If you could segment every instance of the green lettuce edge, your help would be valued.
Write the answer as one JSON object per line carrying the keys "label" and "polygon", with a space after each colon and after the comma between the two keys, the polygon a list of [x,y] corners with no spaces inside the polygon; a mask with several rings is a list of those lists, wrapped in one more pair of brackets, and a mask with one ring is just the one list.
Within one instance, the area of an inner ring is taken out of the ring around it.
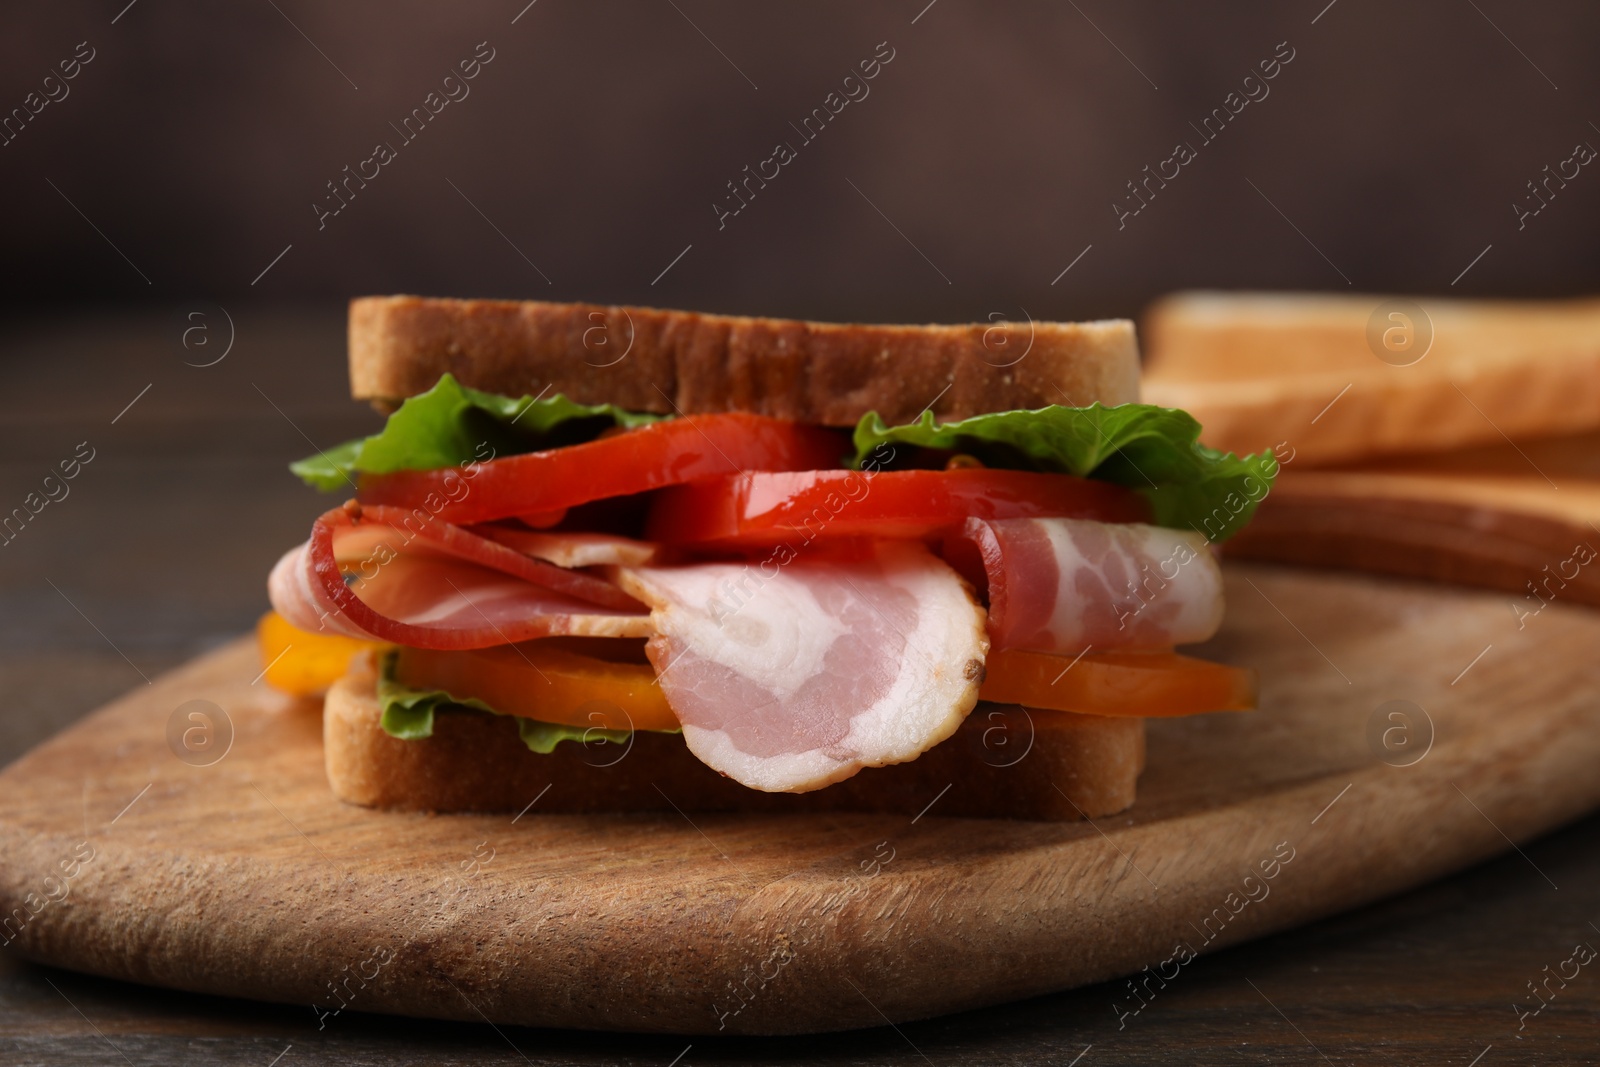
{"label": "green lettuce edge", "polygon": [[1160,526],[1195,530],[1214,543],[1226,540],[1248,523],[1260,501],[1267,496],[1281,464],[1270,451],[1241,456],[1212,449],[1199,443],[1200,423],[1185,411],[1145,404],[1095,405],[1084,407],[1054,406],[981,415],[941,424],[926,410],[916,422],[890,427],[875,410],[864,415],[854,431],[855,468],[889,461],[880,450],[897,444],[955,450],[976,455],[990,466],[1041,470],[1112,482],[1139,492],[1150,504],[1153,521]]}
{"label": "green lettuce edge", "polygon": [[[381,657],[377,688],[377,696],[382,710],[380,722],[383,730],[391,736],[404,740],[416,740],[430,737],[433,732],[435,713],[443,707],[465,708],[496,715],[503,714],[481,700],[456,697],[444,690],[418,690],[399,683],[393,676],[396,653],[390,651]],[[627,744],[633,731],[604,729],[543,722],[518,716],[508,716],[517,719],[520,738],[530,751],[549,755],[562,740],[586,743],[598,740],[616,744]],[[649,732],[681,733],[681,730]]]}
{"label": "green lettuce edge", "polygon": [[430,390],[405,399],[379,432],[336,445],[290,464],[290,470],[306,483],[322,491],[334,491],[356,484],[359,474],[381,474],[401,470],[440,469],[577,441],[551,439],[577,420],[589,420],[604,429],[606,423],[627,430],[672,417],[631,411],[612,404],[585,405],[558,394],[548,397],[508,397],[465,387],[446,372]]}

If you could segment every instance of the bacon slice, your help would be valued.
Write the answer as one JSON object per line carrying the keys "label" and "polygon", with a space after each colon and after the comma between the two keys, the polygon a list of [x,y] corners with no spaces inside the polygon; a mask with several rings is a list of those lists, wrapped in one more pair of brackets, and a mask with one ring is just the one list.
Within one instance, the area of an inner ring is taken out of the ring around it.
{"label": "bacon slice", "polygon": [[643,607],[612,584],[594,575],[554,566],[437,519],[422,511],[377,506],[337,508],[316,519],[310,540],[287,553],[272,570],[268,591],[275,609],[297,627],[432,649],[479,648],[553,635],[646,636],[654,631]]}
{"label": "bacon slice", "polygon": [[690,749],[705,763],[749,787],[766,791],[805,792],[848,778],[861,768],[910,761],[954,732],[976,702],[987,648],[983,613],[964,580],[918,542],[882,542],[847,557],[814,557],[777,564],[708,563],[682,567],[623,569],[617,573],[622,587],[650,605],[657,634],[646,649]]}
{"label": "bacon slice", "polygon": [[1209,639],[1219,627],[1224,609],[1221,572],[1205,538],[1198,533],[1140,524],[1108,524],[1086,520],[1053,518],[1043,519],[970,520],[946,545],[946,554],[963,572],[975,577],[979,567],[987,578],[989,599],[988,631],[995,647],[1076,654],[1086,649],[1157,649]]}
{"label": "bacon slice", "polygon": [[660,552],[659,544],[610,534],[577,532],[553,533],[489,524],[471,528],[473,532],[531,557],[543,560],[563,568],[573,568],[608,565],[645,566],[657,562]]}

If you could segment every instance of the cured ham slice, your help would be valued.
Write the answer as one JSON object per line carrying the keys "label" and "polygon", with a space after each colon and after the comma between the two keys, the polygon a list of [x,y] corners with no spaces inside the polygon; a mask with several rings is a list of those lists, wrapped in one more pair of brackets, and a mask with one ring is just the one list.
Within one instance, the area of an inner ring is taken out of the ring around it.
{"label": "cured ham slice", "polygon": [[642,605],[600,577],[558,567],[412,509],[349,506],[327,512],[314,523],[311,540],[285,554],[269,578],[269,595],[276,610],[298,628],[435,649],[480,648],[553,635],[646,636],[653,630]]}
{"label": "cured ham slice", "polygon": [[975,578],[979,568],[987,579],[989,600],[988,630],[995,647],[1076,654],[1090,647],[1099,650],[1165,648],[1209,639],[1220,625],[1224,607],[1221,572],[1205,538],[1198,533],[1140,524],[1107,524],[1088,520],[1051,518],[990,520],[970,519],[946,547],[946,556]]}
{"label": "cured ham slice", "polygon": [[987,648],[983,611],[960,576],[916,542],[881,542],[850,557],[818,556],[756,567],[730,563],[620,570],[619,585],[651,606],[656,635],[646,649],[692,753],[710,766],[749,787],[766,791],[807,792],[847,778],[862,768],[910,761],[954,732],[976,702]]}

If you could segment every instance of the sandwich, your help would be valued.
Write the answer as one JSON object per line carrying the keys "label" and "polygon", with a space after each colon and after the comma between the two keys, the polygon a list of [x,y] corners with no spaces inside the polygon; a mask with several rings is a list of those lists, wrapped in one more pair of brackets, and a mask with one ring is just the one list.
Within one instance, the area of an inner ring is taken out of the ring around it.
{"label": "sandwich", "polygon": [[1138,351],[1128,321],[927,326],[834,325],[626,307],[385,297],[352,302],[349,345],[352,394],[389,414],[381,432],[318,452],[291,466],[310,486],[343,496],[273,568],[259,637],[267,682],[298,697],[322,697],[326,767],[333,794],[356,805],[426,811],[876,811],[1044,820],[1091,818],[1131,806],[1143,762],[1145,718],[1253,709],[1255,673],[1174,651],[1213,636],[1223,617],[1223,585],[1214,547],[1246,524],[1277,470],[1271,454],[1236,456],[1199,445],[1199,425],[1182,411],[1138,404]]}

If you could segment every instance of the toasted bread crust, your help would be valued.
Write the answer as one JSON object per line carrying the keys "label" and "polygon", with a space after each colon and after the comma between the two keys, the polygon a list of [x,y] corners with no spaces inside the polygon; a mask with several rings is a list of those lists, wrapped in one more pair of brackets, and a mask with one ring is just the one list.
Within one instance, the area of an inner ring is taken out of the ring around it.
{"label": "toasted bread crust", "polygon": [[1124,403],[1138,400],[1138,354],[1133,325],[1127,321],[899,326],[850,325],[704,314],[636,307],[389,296],[353,299],[348,317],[352,396],[385,407],[430,388],[445,371],[470,387],[510,395],[536,395],[545,389],[588,403],[612,402],[637,411],[692,414],[738,410],[826,425],[849,426],[874,409],[891,423],[914,420],[926,407],[942,420],[1054,404]]}
{"label": "toasted bread crust", "polygon": [[407,742],[382,731],[373,671],[359,661],[329,692],[325,701],[324,738],[328,778],[336,795],[350,803],[395,809],[453,812],[521,811],[535,798],[542,814],[645,811],[898,812],[912,817],[938,797],[934,816],[1064,821],[1110,814],[1131,807],[1146,751],[1143,719],[1098,717],[980,704],[956,735],[909,764],[865,770],[844,782],[808,794],[770,794],[746,788],[697,761],[677,734],[636,732],[630,746],[562,742],[549,756],[532,753],[521,742],[513,719],[471,711],[440,711],[432,737]]}
{"label": "toasted bread crust", "polygon": [[[1150,402],[1186,409],[1204,425],[1202,441],[1216,448],[1243,453],[1288,445],[1300,466],[1359,460],[1375,456],[1443,451],[1516,439],[1587,431],[1600,427],[1600,299],[1552,301],[1478,301],[1420,298],[1420,310],[1378,295],[1196,292],[1171,295],[1151,306],[1144,323],[1149,361],[1143,388]],[[1387,329],[1418,347],[1405,353],[1386,350]]]}

